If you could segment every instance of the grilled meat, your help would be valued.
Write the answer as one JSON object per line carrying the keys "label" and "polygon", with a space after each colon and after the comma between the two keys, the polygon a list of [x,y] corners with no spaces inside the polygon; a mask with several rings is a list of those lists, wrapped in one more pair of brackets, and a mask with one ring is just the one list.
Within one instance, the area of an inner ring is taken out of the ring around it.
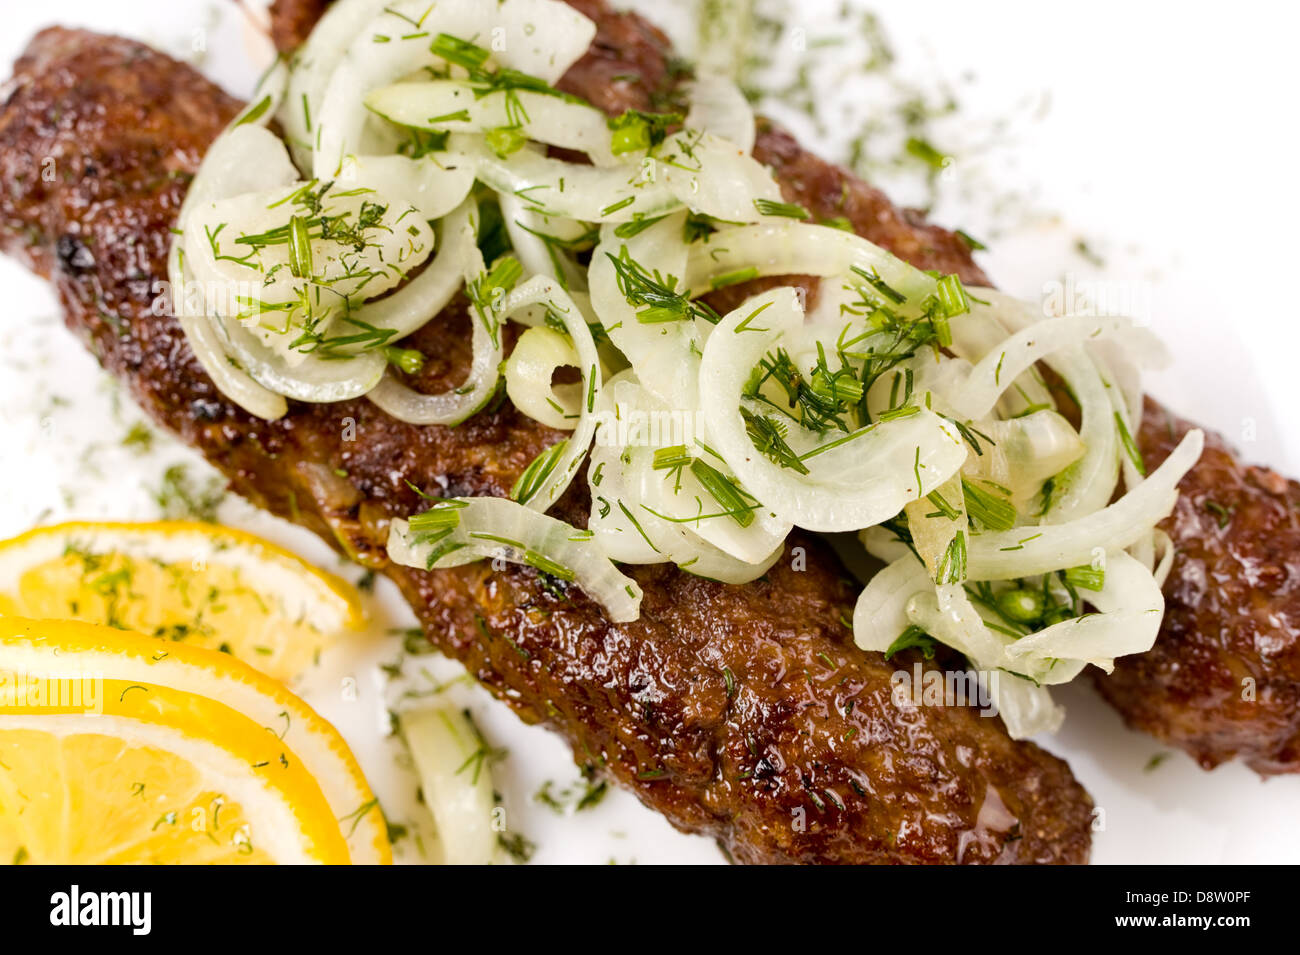
{"label": "grilled meat", "polygon": [[[1177,543],[1176,557],[1165,590],[1166,610],[1160,638],[1150,653],[1120,658],[1112,676],[1097,675],[1095,681],[1102,695],[1123,714],[1127,722],[1189,752],[1206,770],[1237,757],[1261,775],[1300,772],[1300,485],[1270,470],[1244,465],[1219,435],[1208,435],[1202,459],[1180,484],[1180,497],[1172,515],[1162,525]],[[1191,426],[1149,401],[1139,439],[1148,471],[1159,465]]]}
{"label": "grilled meat", "polygon": [[[1219,436],[1210,434],[1202,461],[1183,479],[1178,509],[1163,525],[1179,549],[1165,591],[1167,610],[1159,641],[1150,654],[1122,658],[1111,678],[1094,671],[1099,691],[1132,725],[1190,753],[1207,769],[1238,756],[1261,775],[1300,772],[1300,577],[1297,484],[1272,472],[1242,465]],[[777,171],[787,198],[827,216],[846,215],[860,233],[920,267],[958,273],[969,284],[989,284],[963,243],[909,210],[898,210],[878,191],[806,151],[784,133],[768,128],[760,135],[754,154]],[[636,17],[595,17],[602,26],[591,53],[567,78],[575,92],[592,94],[594,86],[606,97],[601,104],[613,112],[639,102],[629,98],[638,90],[659,89],[664,80],[663,45],[655,32]],[[1150,400],[1139,441],[1149,469],[1163,460],[1189,426]],[[276,0],[275,8],[299,27],[276,35],[281,49],[289,52],[305,39],[328,0]],[[725,310],[753,291],[753,286],[719,292],[715,306]],[[600,6],[586,1],[573,3],[591,17]],[[816,281],[801,279],[812,295]]]}
{"label": "grilled meat", "polygon": [[[1082,862],[1088,857],[1091,802],[1063,763],[1033,745],[1009,740],[999,722],[967,707],[912,707],[891,700],[889,677],[912,656],[890,663],[855,648],[845,624],[855,591],[824,544],[797,534],[767,578],[741,588],[718,585],[664,566],[633,569],[646,594],[639,622],[613,626],[584,595],[522,567],[494,573],[486,564],[430,573],[388,565],[383,548],[388,520],[422,506],[407,482],[441,494],[505,494],[522,468],[557,436],[504,404],[456,428],[416,427],[393,421],[364,400],[324,406],[296,405],[278,422],[255,420],[222,398],[193,357],[177,324],[155,307],[174,215],[201,154],[238,105],[186,67],[131,41],[54,28],[37,36],[21,60],[0,116],[0,243],[56,282],[69,324],[155,419],[198,448],[230,478],[232,489],[274,512],[304,524],[398,582],[434,642],[528,721],[544,723],[569,738],[579,762],[616,779],[684,830],[713,835],[737,860],[748,862]],[[941,230],[913,229],[872,190],[853,184],[848,213],[866,233],[936,268],[958,246]],[[604,38],[568,79],[609,83],[606,61],[663,63],[663,40],[638,20],[593,7]],[[438,389],[459,380],[468,364],[468,319],[462,301],[435,318],[411,343],[434,356],[417,384]],[[829,167],[809,167],[790,141],[771,130],[763,148],[794,170],[813,199],[829,200]],[[562,517],[581,522],[584,501],[578,489],[558,506]],[[643,44],[630,54],[602,43],[631,34]],[[627,83],[627,98],[637,103],[653,91]],[[51,182],[40,173],[47,158],[59,172]],[[602,106],[621,109],[604,86]]]}

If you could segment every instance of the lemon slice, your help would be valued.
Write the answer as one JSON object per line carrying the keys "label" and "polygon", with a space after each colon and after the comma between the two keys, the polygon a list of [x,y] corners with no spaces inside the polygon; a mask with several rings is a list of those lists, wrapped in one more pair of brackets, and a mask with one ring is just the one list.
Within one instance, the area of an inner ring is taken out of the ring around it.
{"label": "lemon slice", "polygon": [[0,862],[67,863],[179,862],[386,863],[392,859],[381,811],[350,750],[334,728],[280,684],[226,654],[93,624],[0,617]]}
{"label": "lemon slice", "polygon": [[165,640],[225,651],[286,683],[303,671],[334,635],[360,626],[363,613],[354,587],[311,566],[293,554],[248,533],[199,522],[122,523],[77,522],[41,527],[0,544],[0,614],[49,619],[73,619],[138,631]]}

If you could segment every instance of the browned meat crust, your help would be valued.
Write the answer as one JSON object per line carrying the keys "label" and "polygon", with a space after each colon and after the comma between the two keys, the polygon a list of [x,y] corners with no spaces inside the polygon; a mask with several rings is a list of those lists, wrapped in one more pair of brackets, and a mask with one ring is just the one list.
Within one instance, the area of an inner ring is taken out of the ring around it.
{"label": "browned meat crust", "polygon": [[[1100,692],[1135,726],[1187,751],[1207,769],[1237,757],[1261,775],[1300,772],[1300,485],[1268,469],[1244,465],[1221,437],[1210,433],[1202,459],[1180,484],[1180,497],[1173,514],[1163,525],[1177,543],[1177,554],[1165,591],[1167,607],[1160,639],[1150,653],[1121,658],[1112,676],[1095,679]],[[1157,467],[1192,426],[1149,402],[1140,438],[1147,469]]]}
{"label": "browned meat crust", "polygon": [[[1300,628],[1300,534],[1297,530],[1297,484],[1272,472],[1242,465],[1219,438],[1212,436],[1202,460],[1182,483],[1183,500],[1165,525],[1180,551],[1165,590],[1168,610],[1158,644],[1149,654],[1122,659],[1111,678],[1096,674],[1100,692],[1131,724],[1191,753],[1206,769],[1237,756],[1262,775],[1300,772],[1300,666],[1297,633]],[[807,152],[782,131],[768,129],[761,135],[754,154],[779,172],[787,197],[827,216],[847,215],[862,234],[922,267],[956,273],[973,284],[988,283],[954,234],[927,225],[918,215],[896,209],[880,192]],[[655,47],[655,35],[633,18],[607,18],[596,46],[605,59],[603,77],[660,76],[656,56],[622,52]],[[1151,401],[1140,439],[1149,466],[1162,460],[1188,426]],[[736,304],[748,288],[719,294],[718,308]],[[317,6],[319,0],[277,0],[277,7]],[[634,69],[625,72],[623,55],[635,61]]]}
{"label": "browned meat crust", "polygon": [[[151,283],[162,275],[170,223],[203,149],[237,105],[181,64],[129,41],[55,29],[39,34],[17,66],[17,84],[0,111],[0,244],[55,280],[71,326],[153,417],[198,448],[229,477],[234,490],[276,513],[301,522],[394,579],[420,616],[431,639],[528,721],[544,723],[570,740],[579,762],[606,773],[685,830],[714,836],[737,860],[750,862],[1083,862],[1088,856],[1091,803],[1064,763],[1031,744],[1011,742],[999,723],[964,707],[901,708],[890,699],[889,679],[896,666],[854,647],[844,622],[855,593],[825,545],[796,535],[788,545],[806,553],[807,569],[789,553],[764,580],[742,587],[724,587],[663,566],[634,570],[646,593],[641,621],[613,626],[579,591],[558,589],[525,567],[495,573],[486,564],[430,574],[385,564],[382,544],[388,519],[421,507],[406,481],[445,494],[504,494],[524,465],[556,436],[504,404],[455,429],[401,425],[363,401],[324,406],[295,405],[281,422],[252,420],[214,391],[173,320],[153,313]],[[790,175],[789,187],[822,214],[848,214],[864,232],[927,265],[973,269],[942,230],[912,228],[875,193],[854,182],[841,206],[840,173],[805,157],[781,133],[768,132],[763,147]],[[662,74],[663,39],[639,21],[588,5],[603,27],[599,46],[569,77],[581,90],[582,76],[609,77],[603,59],[636,65],[651,84]],[[460,304],[439,316],[416,337],[426,353],[443,356],[422,378],[430,388],[457,380],[466,366],[467,319]],[[629,84],[606,108],[650,96],[643,84]],[[986,801],[1004,806],[1016,823],[989,826]],[[40,162],[57,156],[58,181],[41,181]],[[559,505],[563,517],[582,520],[577,494]]]}

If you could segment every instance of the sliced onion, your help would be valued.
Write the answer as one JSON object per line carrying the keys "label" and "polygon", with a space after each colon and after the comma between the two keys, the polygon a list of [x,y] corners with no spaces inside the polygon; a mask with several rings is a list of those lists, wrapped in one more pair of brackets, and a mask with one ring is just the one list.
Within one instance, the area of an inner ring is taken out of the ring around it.
{"label": "sliced onion", "polygon": [[768,170],[749,156],[743,147],[707,132],[688,129],[668,138],[655,152],[656,179],[663,182],[678,200],[695,212],[728,222],[749,222],[759,218],[756,201],[780,202],[782,198],[779,186]]}
{"label": "sliced onion", "polygon": [[[366,234],[366,247],[358,250],[345,241],[312,237],[308,240],[312,265],[311,275],[295,275],[291,265],[290,243],[282,242],[251,249],[238,243],[239,236],[288,227],[299,206],[287,200],[308,184],[296,183],[196,205],[186,221],[185,254],[197,277],[217,293],[224,288],[247,288],[258,302],[273,305],[299,303],[307,289],[317,307],[337,315],[351,308],[345,300],[377,296],[397,286],[411,269],[420,264],[433,250],[435,236],[415,208],[400,200],[345,189],[331,190],[323,195],[321,214],[357,218],[364,207],[383,203],[380,219]],[[232,296],[216,296],[209,306],[224,317],[237,317],[248,309]],[[266,343],[290,339],[278,328],[275,337],[261,336]],[[276,324],[289,313],[275,312]],[[218,242],[223,258],[215,257]],[[254,312],[249,327],[258,324]],[[315,321],[325,323],[325,318],[317,314]]]}
{"label": "sliced onion", "polygon": [[[294,276],[288,266],[288,245],[270,246],[258,253],[256,266],[216,259],[210,236],[221,235],[229,247],[241,230],[260,231],[288,222],[290,211],[278,202],[298,191],[298,183],[201,204],[186,218],[185,257],[208,296],[206,308],[223,351],[231,362],[265,389],[296,400],[321,403],[346,400],[364,395],[380,381],[387,363],[382,351],[373,349],[350,356],[328,357],[287,347],[293,329],[260,330],[257,335],[238,320],[247,307],[233,291],[250,288],[257,301],[294,302],[308,282],[329,284],[332,295],[339,286],[328,281],[350,268],[372,268],[383,272],[372,284],[376,291],[394,285],[401,275],[385,265],[400,258],[407,242],[423,242],[425,248],[433,246],[433,234],[410,206],[387,207],[385,214],[393,224],[382,230],[374,249],[335,251],[336,243],[311,240],[316,266],[311,278]],[[413,217],[407,238],[387,241],[407,212]],[[337,204],[327,201],[326,210],[356,209],[362,197],[344,197]],[[328,335],[336,320],[320,319]],[[229,223],[237,224],[234,230],[224,230]]]}
{"label": "sliced onion", "polygon": [[[735,481],[725,462],[715,456],[697,430],[697,416],[676,410],[656,398],[628,371],[619,375],[612,389],[612,400],[600,403],[601,445],[619,453],[622,491],[618,500],[631,509],[644,528],[660,527],[660,534],[646,532],[659,550],[668,550],[679,564],[705,560],[715,565],[713,574],[691,564],[692,571],[719,579],[717,573],[754,579],[753,565],[772,562],[792,526],[776,517],[770,508],[757,505],[745,513],[743,522],[735,520],[694,471],[698,470],[713,480]],[[670,469],[654,467],[655,453],[662,448],[680,449],[679,454],[701,461]],[[714,558],[729,558],[745,566],[732,568],[731,562]],[[684,560],[679,537],[688,544]],[[731,505],[741,507],[748,502],[743,497]]]}
{"label": "sliced onion", "polygon": [[1017,740],[1024,739],[1041,734],[1051,734],[1060,729],[1065,717],[1065,710],[1055,703],[1046,687],[1038,686],[1028,680],[1009,673],[999,671],[994,674],[991,687],[993,700],[1010,737]]}
{"label": "sliced onion", "polygon": [[991,412],[994,406],[1013,381],[1025,373],[1036,363],[1055,351],[1105,337],[1137,338],[1150,335],[1146,330],[1137,328],[1127,319],[1106,317],[1098,318],[1064,317],[1038,322],[1007,339],[1000,347],[987,355],[973,368],[967,382],[951,399],[952,406],[963,416],[973,419],[983,418]]}
{"label": "sliced onion", "polygon": [[[938,580],[945,569],[943,563],[948,550],[959,533],[966,534],[968,523],[961,475],[957,474],[941,484],[927,497],[909,502],[904,509],[913,543],[927,570],[934,579]],[[938,505],[939,498],[947,507],[947,512]]]}
{"label": "sliced onion", "polygon": [[[432,262],[405,285],[384,297],[366,302],[356,313],[360,319],[378,328],[393,331],[390,341],[398,341],[422,327],[448,305],[462,285],[467,270],[473,267],[472,256],[476,251],[474,229],[469,223],[475,208],[473,199],[469,198],[442,221],[439,231],[439,247]],[[491,336],[486,336],[487,347],[492,347]]]}
{"label": "sliced onion", "polygon": [[588,276],[592,303],[611,342],[618,347],[636,369],[639,382],[665,403],[684,414],[697,408],[699,351],[697,323],[687,320],[645,324],[638,319],[638,308],[629,303],[620,289],[617,270],[611,258],[626,258],[638,264],[648,275],[682,276],[686,268],[687,254],[681,240],[685,214],[670,215],[625,241],[607,227],[592,255]]}
{"label": "sliced onion", "polygon": [[[972,287],[969,291],[970,312],[950,324],[953,341],[950,351],[974,364],[992,352],[1000,349],[1010,333],[1003,315],[1009,307],[1007,297],[989,290]],[[1052,396],[1036,369],[1031,369],[1012,381],[1012,387],[1005,391],[999,403],[999,410],[1008,417],[1020,414],[1031,408],[1055,406]],[[1012,300],[1016,311],[1024,316],[1029,310],[1023,302]]]}
{"label": "sliced onion", "polygon": [[[176,317],[194,354],[223,395],[251,414],[264,420],[275,420],[287,414],[288,406],[284,397],[259,384],[248,374],[232,363],[212,322],[206,316],[178,311]],[[173,257],[179,257],[178,247],[173,253]]]}
{"label": "sliced onion", "polygon": [[854,610],[853,625],[855,642],[865,650],[885,653],[909,625],[916,625],[935,638],[967,655],[980,672],[1011,737],[1019,739],[1042,732],[1053,732],[1059,727],[1065,713],[1054,705],[1047,690],[1002,669],[1007,645],[1015,643],[988,630],[959,585],[934,588],[924,566],[912,554],[903,555],[874,576],[862,593]]}
{"label": "sliced onion", "polygon": [[184,223],[194,208],[217,199],[253,192],[261,192],[292,183],[298,178],[297,171],[289,160],[283,142],[273,133],[261,126],[252,123],[227,129],[209,148],[199,169],[188,190],[177,222]]}
{"label": "sliced onion", "polygon": [[836,228],[785,221],[766,220],[758,224],[722,229],[690,247],[690,260],[685,283],[694,295],[711,291],[715,279],[741,269],[754,269],[757,276],[802,275],[829,276],[849,276],[854,266],[876,274],[904,297],[914,309],[937,291],[937,280],[856,234]]}
{"label": "sliced onion", "polygon": [[978,429],[991,440],[981,443],[981,453],[969,456],[965,472],[979,476],[1009,490],[1012,503],[1021,511],[1027,509],[1047,479],[1059,474],[1083,456],[1088,449],[1068,421],[1056,411],[1044,409],[1013,419],[979,422]]}
{"label": "sliced onion", "polygon": [[[1141,452],[1137,447],[1135,442],[1127,447],[1121,439],[1121,451],[1119,455],[1125,487],[1130,489],[1138,486],[1143,481],[1144,467],[1141,458]],[[1116,385],[1109,385],[1108,394],[1118,430],[1122,428],[1129,436],[1139,435],[1140,417],[1135,421],[1129,417],[1129,413],[1125,397]],[[1130,548],[1135,557],[1148,567],[1154,566],[1154,551],[1155,543],[1153,535],[1148,534],[1141,537],[1132,544]]]}
{"label": "sliced onion", "polygon": [[366,98],[366,107],[392,122],[405,126],[433,130],[481,133],[500,128],[516,129],[526,139],[584,152],[598,165],[610,166],[618,162],[611,152],[611,133],[604,115],[593,107],[536,91],[516,90],[483,94],[468,83],[455,80],[398,83],[372,91]]}
{"label": "sliced onion", "polygon": [[1121,427],[1135,441],[1131,448],[1122,447],[1120,457],[1126,487],[1131,488],[1141,482],[1143,465],[1140,456],[1140,451],[1136,445],[1136,437],[1140,434],[1141,414],[1135,419],[1130,417],[1128,407],[1124,396],[1117,386],[1111,384],[1107,391],[1114,417],[1117,421],[1117,430]]}
{"label": "sliced onion", "polygon": [[582,386],[573,384],[555,386],[551,383],[555,372],[563,367],[577,367],[580,359],[569,341],[562,335],[545,326],[527,329],[520,337],[504,366],[504,376],[508,395],[517,409],[546,426],[562,430],[573,430],[580,415],[584,396]]}
{"label": "sliced onion", "polygon": [[531,306],[541,305],[565,326],[583,376],[578,419],[562,453],[547,461],[549,473],[532,485],[528,494],[519,498],[521,502],[543,512],[563,494],[583,461],[594,437],[597,425],[593,412],[601,392],[602,376],[599,357],[590,330],[582,313],[559,285],[552,280],[537,275],[505,297],[501,307],[502,318]]}
{"label": "sliced onion", "polygon": [[571,7],[556,0],[502,0],[493,4],[476,0],[396,0],[359,31],[332,72],[322,99],[313,164],[315,178],[327,180],[336,175],[345,156],[368,153],[363,133],[368,115],[363,100],[371,90],[394,83],[425,67],[441,62],[430,50],[432,38],[444,33],[463,40],[490,44],[494,61],[553,84],[587,49],[595,35],[595,23]]}
{"label": "sliced onion", "polygon": [[[1143,394],[1141,384],[1141,373],[1137,364],[1120,342],[1110,341],[1091,342],[1086,348],[1089,354],[1104,372],[1108,384],[1119,389],[1122,399],[1121,403],[1127,414],[1128,420],[1140,423],[1143,412]],[[1145,367],[1156,369],[1166,367],[1160,360],[1169,358],[1167,353],[1154,360],[1146,360]]]}
{"label": "sliced onion", "polygon": [[295,400],[314,403],[327,403],[347,400],[365,395],[379,383],[385,372],[387,361],[382,351],[372,350],[347,358],[328,360],[309,354],[300,361],[291,365],[282,354],[267,347],[237,322],[231,319],[215,318],[214,324],[228,354],[259,384],[276,393]]}
{"label": "sliced onion", "polygon": [[444,705],[431,708],[402,712],[397,719],[410,751],[419,777],[424,803],[433,816],[446,865],[485,865],[492,862],[496,854],[497,834],[492,825],[496,801],[488,760],[476,759],[483,745],[476,729],[461,709]]}
{"label": "sliced onion", "polygon": [[[282,93],[285,73],[278,65],[260,92],[270,99],[260,115],[248,121],[248,109],[211,144],[176,216],[183,229],[174,236],[168,258],[168,276],[173,310],[192,351],[219,390],[243,409],[265,420],[276,420],[288,412],[285,398],[255,382],[252,377],[231,362],[215,326],[202,307],[207,295],[198,295],[198,301],[191,301],[190,286],[195,277],[184,255],[184,225],[195,206],[222,196],[272,187],[295,180],[297,173],[287,159],[283,143],[262,126],[274,116],[274,105]],[[254,111],[261,102],[261,98],[254,99]]]}
{"label": "sliced onion", "polygon": [[[479,362],[475,360],[467,384],[472,390],[462,395],[458,390],[432,395],[419,392],[402,383],[390,369],[365,396],[387,414],[403,422],[420,425],[442,425],[453,426],[467,420],[487,405],[495,391],[495,377],[491,376],[493,387],[485,390],[481,385],[491,377]],[[481,354],[477,339],[475,343],[475,355]]]}
{"label": "sliced onion", "polygon": [[1154,549],[1159,551],[1161,555],[1159,560],[1152,569],[1152,574],[1158,586],[1162,588],[1172,567],[1176,549],[1168,533],[1157,527],[1152,533]]}
{"label": "sliced onion", "polygon": [[661,216],[685,206],[697,212],[728,221],[751,221],[759,217],[754,199],[781,200],[779,188],[768,171],[733,144],[710,134],[687,130],[668,138],[650,155],[640,161],[605,168],[581,165],[547,157],[527,147],[504,159],[490,150],[480,137],[452,134],[447,147],[475,164],[477,176],[497,192],[516,194],[541,214],[597,222],[624,223],[635,219]]}
{"label": "sliced onion", "polygon": [[298,168],[308,174],[312,168],[312,154],[319,131],[319,119],[326,89],[331,75],[346,53],[350,45],[381,12],[391,0],[338,0],[328,5],[301,48],[293,55],[291,75],[287,94],[277,117],[283,129]]}
{"label": "sliced onion", "polygon": [[987,628],[960,586],[938,587],[938,592],[918,595],[909,603],[909,620],[942,642],[964,653],[976,668],[1012,738],[1020,739],[1038,732],[1053,732],[1058,729],[1065,713],[1054,704],[1047,689],[1000,668],[1009,639],[993,632]]}
{"label": "sliced onion", "polygon": [[756,133],[753,109],[734,81],[720,74],[705,71],[698,74],[689,86],[690,108],[685,120],[685,128],[702,130],[731,143],[745,153],[752,153]]}
{"label": "sliced onion", "polygon": [[1047,364],[1065,380],[1081,409],[1080,437],[1085,447],[1084,455],[1054,479],[1054,489],[1043,518],[1045,523],[1060,524],[1105,507],[1113,495],[1118,480],[1120,447],[1107,390],[1096,366],[1082,348],[1067,349],[1048,359]]}
{"label": "sliced onion", "polygon": [[1053,625],[1008,644],[1005,652],[1016,668],[1043,684],[1064,682],[1074,676],[1054,674],[1060,660],[1096,665],[1108,673],[1113,670],[1115,657],[1144,652],[1153,647],[1163,618],[1164,598],[1150,571],[1137,560],[1122,551],[1107,554],[1103,587],[1099,592],[1087,594],[1087,599],[1100,613],[1078,617]]}
{"label": "sliced onion", "polygon": [[659,517],[663,511],[649,510],[647,505],[642,504],[638,517],[641,529],[655,544],[656,548],[681,569],[693,575],[722,583],[736,585],[750,582],[765,574],[784,552],[783,541],[778,541],[771,551],[752,560],[739,558],[715,546],[708,540],[687,530],[698,526],[693,523],[685,526]]}
{"label": "sliced onion", "polygon": [[[759,452],[749,437],[740,408],[742,392],[752,369],[785,332],[798,326],[803,315],[793,288],[778,288],[756,296],[724,318],[709,337],[700,368],[700,401],[711,444],[751,493],[784,520],[811,530],[830,531],[852,530],[877,524],[899,512],[909,501],[928,494],[958,471],[967,453],[960,435],[952,425],[924,407],[911,416],[870,426],[842,445],[809,460],[809,476],[781,467]],[[761,328],[744,324],[756,309],[766,305]]]}
{"label": "sliced onion", "polygon": [[627,222],[639,217],[657,217],[680,208],[680,202],[665,182],[652,180],[638,166],[625,165],[609,168],[582,165],[547,157],[532,149],[524,148],[504,159],[491,151],[479,136],[452,133],[447,148],[473,163],[477,177],[499,194],[514,194],[540,215],[563,217],[592,222]]}
{"label": "sliced onion", "polygon": [[420,535],[412,533],[406,520],[393,520],[387,547],[390,559],[399,564],[424,569],[445,568],[487,558],[532,565],[562,579],[574,581],[585,593],[604,607],[611,620],[621,624],[639,618],[642,591],[635,581],[620,572],[589,533],[504,498],[453,498],[455,522],[449,537],[438,543],[452,541],[460,547],[430,564],[436,544],[419,542]]}
{"label": "sliced onion", "polygon": [[645,564],[663,563],[672,560],[672,548],[660,533],[651,538],[640,518],[654,516],[644,514],[633,494],[633,488],[625,471],[631,460],[624,460],[621,447],[598,444],[592,449],[588,472],[588,480],[591,492],[591,508],[588,527],[601,547],[613,560],[624,563]]}
{"label": "sliced onion", "polygon": [[969,598],[962,584],[946,584],[930,587],[927,591],[914,595],[907,607],[909,621],[945,644],[961,652],[978,668],[988,670],[996,669],[1004,664],[1006,646],[1013,641],[1011,637],[989,629]]}
{"label": "sliced onion", "polygon": [[423,219],[429,221],[445,217],[464,201],[474,184],[473,168],[456,165],[456,157],[451,155],[430,154],[417,159],[399,155],[348,157],[338,178],[352,188],[369,188],[384,196],[402,200],[418,210]]}
{"label": "sliced onion", "polygon": [[1202,431],[1188,431],[1178,446],[1154,473],[1114,503],[1098,511],[1065,524],[1015,528],[1008,531],[982,534],[974,537],[968,547],[968,577],[973,580],[995,580],[1031,576],[1090,563],[1096,548],[1109,552],[1126,548],[1171,512],[1177,497],[1177,484],[1199,458],[1204,440]]}
{"label": "sliced onion", "polygon": [[[651,525],[669,524],[681,531],[689,531],[720,556],[732,559],[744,567],[743,573],[752,573],[751,580],[766,570],[780,553],[790,525],[764,505],[756,504],[749,514],[752,523],[742,525],[725,514],[722,503],[716,500],[697,476],[687,468],[675,477],[653,467],[653,449],[644,449],[634,462],[641,487],[639,501],[643,510],[648,511]],[[731,478],[724,463],[695,446],[692,450],[701,462],[717,469],[725,478]],[[692,564],[692,572],[721,579]],[[704,558],[706,548],[700,548],[690,556]]]}
{"label": "sliced onion", "polygon": [[[1136,355],[1144,364],[1162,366],[1169,357],[1162,344],[1145,330],[1137,330],[1137,337],[1128,336],[1110,341],[1090,341],[1084,346],[1068,347],[1045,358],[1046,364],[1066,381],[1081,410],[1080,436],[1086,448],[1084,457],[1054,479],[1054,486],[1043,519],[1045,523],[1061,523],[1104,507],[1114,493],[1123,454],[1114,417],[1119,408],[1113,400],[1114,376],[1101,360],[1102,355],[1116,352],[1119,344],[1124,344],[1124,363],[1132,373],[1130,355]],[[994,290],[980,289],[977,296],[987,300],[1008,327],[1022,333],[1043,322],[1043,317],[1018,300]],[[1130,392],[1137,388],[1133,382],[1123,385],[1125,403],[1140,409],[1140,394]]]}
{"label": "sliced onion", "polygon": [[[499,330],[490,329],[482,316],[472,315],[472,362],[466,381],[458,387],[439,394],[424,394],[402,384],[390,370],[366,396],[389,415],[405,422],[420,425],[456,425],[474,415],[489,403],[497,391],[503,349]],[[440,255],[426,272],[437,270],[419,294],[435,298],[459,284],[451,281],[451,268],[459,265],[461,279],[472,280],[484,272],[485,266],[477,244],[477,207],[468,199],[444,223],[443,240],[456,251],[443,272]],[[412,288],[423,278],[423,274],[410,284]],[[496,322],[497,316],[486,316],[487,321]]]}
{"label": "sliced onion", "polygon": [[925,566],[904,547],[903,552],[869,580],[856,602],[852,623],[855,643],[864,650],[885,653],[910,624],[907,609],[913,595],[933,590],[933,584]]}
{"label": "sliced onion", "polygon": [[727,584],[743,584],[762,576],[784,552],[780,538],[772,551],[753,562],[738,559],[720,550],[691,530],[694,525],[674,522],[659,517],[660,509],[647,507],[643,496],[653,469],[653,449],[645,447],[622,448],[598,446],[593,450],[588,474],[592,497],[589,527],[613,559],[636,563],[673,562],[688,573]]}
{"label": "sliced onion", "polygon": [[[556,246],[576,242],[588,234],[588,227],[583,223],[570,219],[544,216],[536,212],[519,197],[513,194],[500,194],[498,198],[503,219],[516,255],[528,273],[554,279],[569,291],[590,322],[595,320],[585,293],[587,285],[586,271],[571,256]],[[525,321],[527,325],[537,321]]]}

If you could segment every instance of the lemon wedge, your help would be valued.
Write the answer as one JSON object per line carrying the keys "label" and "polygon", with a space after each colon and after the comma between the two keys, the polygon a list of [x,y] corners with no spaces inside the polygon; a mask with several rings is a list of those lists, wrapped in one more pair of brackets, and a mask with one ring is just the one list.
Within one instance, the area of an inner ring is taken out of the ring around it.
{"label": "lemon wedge", "polygon": [[353,586],[304,562],[294,554],[246,532],[198,522],[119,523],[77,522],[41,527],[0,544],[0,615],[79,620],[138,631],[166,641],[223,650],[286,683],[301,673],[338,633],[359,627],[363,619],[359,596]]}
{"label": "lemon wedge", "polygon": [[99,625],[0,617],[0,863],[388,863],[392,860],[382,813],[350,750],[335,729],[283,686],[227,654]]}

